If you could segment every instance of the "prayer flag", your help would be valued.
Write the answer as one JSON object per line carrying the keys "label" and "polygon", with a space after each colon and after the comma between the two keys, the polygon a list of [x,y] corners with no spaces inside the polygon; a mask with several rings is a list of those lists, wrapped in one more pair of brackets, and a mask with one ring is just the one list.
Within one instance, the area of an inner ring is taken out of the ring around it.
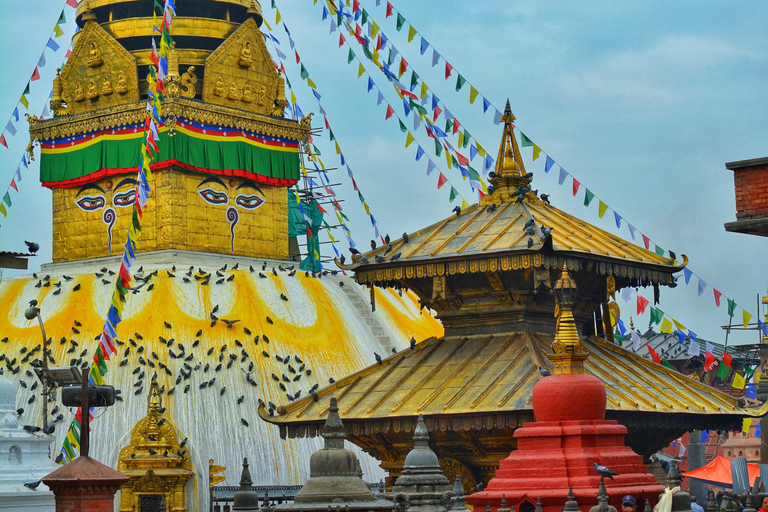
{"label": "prayer flag", "polygon": [[691,356],[699,356],[700,354],[700,346],[696,340],[695,339],[691,339],[690,341],[688,353]]}
{"label": "prayer flag", "polygon": [[646,342],[646,346],[653,361],[658,364],[661,364],[661,359],[660,357],[651,346],[647,343]]}

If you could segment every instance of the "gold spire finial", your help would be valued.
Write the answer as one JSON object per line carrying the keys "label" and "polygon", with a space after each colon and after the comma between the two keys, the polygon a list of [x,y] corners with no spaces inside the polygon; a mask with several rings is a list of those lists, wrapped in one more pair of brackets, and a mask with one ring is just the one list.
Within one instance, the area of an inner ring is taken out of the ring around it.
{"label": "gold spire finial", "polygon": [[158,409],[162,408],[162,397],[159,386],[157,380],[157,375],[155,374],[152,378],[150,388],[147,399],[148,405],[147,412],[149,416],[153,412],[157,412],[159,415]]}
{"label": "gold spire finial", "polygon": [[560,279],[555,284],[553,288],[557,299],[556,320],[556,332],[552,347],[553,353],[546,356],[553,362],[553,374],[567,374],[584,373],[583,363],[590,353],[585,350],[579,337],[572,311],[577,299],[577,284],[571,277],[564,262]]}
{"label": "gold spire finial", "polygon": [[[515,117],[512,113],[509,99],[508,99],[501,119],[504,124],[502,138],[494,171],[490,179],[493,189],[482,199],[481,204],[507,202],[517,197],[513,192],[531,183],[531,176],[527,174],[514,133],[514,123]],[[534,200],[534,194],[528,194],[527,199]]]}
{"label": "gold spire finial", "polygon": [[97,20],[96,16],[92,11],[91,6],[91,2],[90,0],[86,0],[85,12],[83,14],[81,18],[82,22],[84,23],[88,21],[95,21]]}

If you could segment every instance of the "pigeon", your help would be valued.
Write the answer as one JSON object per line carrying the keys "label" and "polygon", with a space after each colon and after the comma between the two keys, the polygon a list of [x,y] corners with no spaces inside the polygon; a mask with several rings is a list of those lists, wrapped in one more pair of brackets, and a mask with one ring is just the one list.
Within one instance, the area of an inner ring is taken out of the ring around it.
{"label": "pigeon", "polygon": [[[38,244],[34,242],[30,242],[25,240],[25,244],[27,245],[28,249],[31,253],[36,253],[38,252],[40,247],[39,244]],[[27,485],[26,483],[25,486]]]}
{"label": "pigeon", "polygon": [[280,297],[281,299],[285,301],[288,301],[288,298],[282,293],[281,292]]}
{"label": "pigeon", "polygon": [[[39,485],[41,484],[42,480],[39,480],[35,482],[28,482],[23,484],[25,488],[26,487],[32,490],[36,490]],[[30,244],[30,241],[25,243]],[[31,252],[36,252],[36,248],[35,250]],[[37,246],[37,243],[33,245]]]}
{"label": "pigeon", "polygon": [[542,234],[545,239],[551,236],[551,233],[554,228],[547,228],[543,226],[541,228]]}
{"label": "pigeon", "polygon": [[272,324],[274,323],[270,317],[268,315],[266,318],[267,323]]}
{"label": "pigeon", "polygon": [[154,441],[156,441],[156,439],[154,435],[150,434],[147,436],[149,440]]}
{"label": "pigeon", "polygon": [[382,359],[380,355],[378,353],[374,352],[375,360],[376,358],[377,363],[381,365],[382,363]]}
{"label": "pigeon", "polygon": [[241,418],[241,422],[244,426],[248,427],[249,425],[249,424],[245,419]]}
{"label": "pigeon", "polygon": [[599,475],[603,478],[609,478],[615,482],[613,476],[620,474],[605,466],[599,465],[595,462],[593,463],[593,467],[597,473]]}
{"label": "pigeon", "polygon": [[674,260],[678,259],[676,257],[676,253],[670,250],[668,250],[670,259]]}
{"label": "pigeon", "polygon": [[371,240],[370,245],[372,250],[375,250],[377,246],[375,240]]}
{"label": "pigeon", "polygon": [[476,486],[476,492],[481,492],[484,488],[484,484],[481,480]]}
{"label": "pigeon", "polygon": [[532,238],[528,238],[527,247],[527,248],[531,248],[534,244],[534,242]]}
{"label": "pigeon", "polygon": [[415,337],[412,337],[410,340],[410,348],[412,351],[415,347],[416,343]]}
{"label": "pigeon", "polygon": [[149,450],[148,450],[150,455],[154,455],[157,454],[157,451],[151,448],[149,448]]}
{"label": "pigeon", "polygon": [[377,263],[381,263],[385,261],[385,258],[381,256],[377,255],[374,256],[375,260]]}
{"label": "pigeon", "polygon": [[544,377],[548,377],[552,375],[550,371],[547,369],[543,367],[539,367],[538,369],[541,376]]}
{"label": "pigeon", "polygon": [[403,243],[405,244],[409,243],[409,234],[408,236],[407,232],[404,232],[402,236]]}
{"label": "pigeon", "polygon": [[172,329],[172,325],[169,322],[165,321],[163,322],[165,327],[170,329],[171,327]]}
{"label": "pigeon", "polygon": [[40,428],[40,427],[32,425],[27,425],[23,426],[23,430],[24,430],[31,433],[35,433],[43,429]]}
{"label": "pigeon", "polygon": [[395,261],[399,259],[401,255],[401,252],[398,252],[394,254],[390,257],[390,262],[391,262]]}
{"label": "pigeon", "polygon": [[24,412],[24,408],[18,408],[16,411],[18,416],[21,416]]}
{"label": "pigeon", "polygon": [[547,205],[551,204],[549,198],[550,197],[549,194],[541,194],[540,197]]}
{"label": "pigeon", "polygon": [[459,206],[457,206],[452,209],[452,212],[456,214],[457,218],[458,217],[461,211],[461,207]]}

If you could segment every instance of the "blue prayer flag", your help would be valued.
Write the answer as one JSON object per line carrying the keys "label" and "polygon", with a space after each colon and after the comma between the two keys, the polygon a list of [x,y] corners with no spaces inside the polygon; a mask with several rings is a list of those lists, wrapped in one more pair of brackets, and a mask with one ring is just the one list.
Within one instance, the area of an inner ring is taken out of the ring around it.
{"label": "blue prayer flag", "polygon": [[550,156],[548,156],[546,157],[545,168],[545,172],[548,173],[551,169],[555,162],[554,161]]}

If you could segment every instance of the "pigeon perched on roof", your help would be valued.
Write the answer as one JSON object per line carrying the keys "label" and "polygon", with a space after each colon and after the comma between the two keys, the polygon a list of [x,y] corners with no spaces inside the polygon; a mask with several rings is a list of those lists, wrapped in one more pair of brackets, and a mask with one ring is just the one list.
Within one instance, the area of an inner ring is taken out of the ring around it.
{"label": "pigeon perched on roof", "polygon": [[39,244],[38,244],[34,242],[24,241],[27,246],[30,253],[36,253],[38,252],[40,248]]}
{"label": "pigeon perched on roof", "polygon": [[620,474],[605,466],[600,465],[596,463],[593,463],[593,467],[597,473],[599,475],[603,478],[609,478],[615,482],[613,477]]}
{"label": "pigeon perched on roof", "polygon": [[547,369],[543,367],[539,367],[539,372],[542,377],[548,377],[552,375],[550,371]]}

